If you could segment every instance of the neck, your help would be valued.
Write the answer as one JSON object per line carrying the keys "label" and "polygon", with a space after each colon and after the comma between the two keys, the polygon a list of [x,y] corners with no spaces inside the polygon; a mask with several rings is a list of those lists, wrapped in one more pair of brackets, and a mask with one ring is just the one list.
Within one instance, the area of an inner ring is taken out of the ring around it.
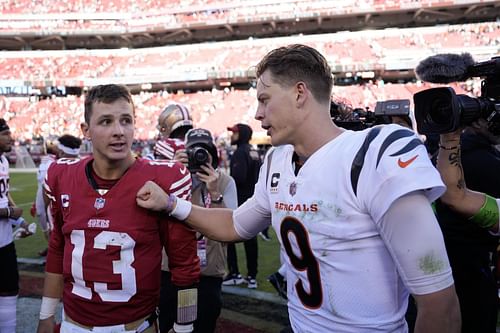
{"label": "neck", "polygon": [[[306,128],[301,132],[305,134],[298,140],[293,144],[294,150],[299,157],[301,161],[305,161],[308,158],[323,146],[343,133],[345,130],[338,127],[329,119],[327,121],[323,120],[322,122],[314,122],[312,126],[308,126],[311,128]],[[311,135],[312,132],[315,135]]]}
{"label": "neck", "polygon": [[100,178],[109,180],[122,178],[121,177],[135,161],[134,157],[130,154],[129,157],[125,159],[117,161],[112,162],[99,160],[94,158],[92,165],[94,171]]}

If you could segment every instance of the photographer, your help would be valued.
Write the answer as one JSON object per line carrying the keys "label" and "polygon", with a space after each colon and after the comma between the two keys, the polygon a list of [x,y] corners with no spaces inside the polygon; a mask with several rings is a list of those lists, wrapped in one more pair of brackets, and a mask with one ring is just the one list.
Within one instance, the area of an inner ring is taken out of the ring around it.
{"label": "photographer", "polygon": [[497,314],[497,289],[495,277],[490,268],[492,266],[491,257],[496,251],[498,238],[494,233],[498,232],[499,217],[498,208],[500,194],[500,154],[494,146],[500,142],[500,138],[493,135],[488,131],[486,119],[478,119],[462,133],[462,128],[450,133],[440,135],[438,161],[437,166],[448,189],[436,204],[438,217],[444,236],[461,308],[462,320],[462,332],[496,332]]}
{"label": "photographer", "polygon": [[[192,121],[186,107],[173,104],[166,107],[167,112],[162,112],[159,119],[160,132],[171,136],[157,143],[154,151],[163,158],[176,160],[186,165],[191,173],[192,183],[192,203],[204,207],[229,208],[233,209],[237,208],[236,186],[233,179],[217,169],[218,163],[218,153],[210,132],[204,129],[192,129]],[[227,249],[226,243],[213,241],[198,233],[198,256],[200,257],[201,273],[198,289],[198,312],[197,319],[194,324],[194,333],[211,333],[215,331],[216,323],[221,311],[222,303],[221,285],[225,272]],[[162,274],[162,286],[160,302],[160,328],[162,333],[172,327],[175,317],[176,305],[169,272],[165,270]],[[185,141],[180,138],[185,134]],[[163,150],[165,155],[160,154]]]}

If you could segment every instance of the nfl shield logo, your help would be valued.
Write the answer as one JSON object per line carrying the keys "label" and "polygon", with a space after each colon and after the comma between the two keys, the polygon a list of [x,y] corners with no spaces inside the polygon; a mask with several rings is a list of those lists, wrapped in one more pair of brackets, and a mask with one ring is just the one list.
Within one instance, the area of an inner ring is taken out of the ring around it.
{"label": "nfl shield logo", "polygon": [[105,203],[105,199],[103,198],[96,198],[95,202],[94,207],[98,210],[104,207]]}
{"label": "nfl shield logo", "polygon": [[296,194],[297,188],[297,184],[294,182],[293,181],[290,185],[289,190],[290,195],[294,196]]}

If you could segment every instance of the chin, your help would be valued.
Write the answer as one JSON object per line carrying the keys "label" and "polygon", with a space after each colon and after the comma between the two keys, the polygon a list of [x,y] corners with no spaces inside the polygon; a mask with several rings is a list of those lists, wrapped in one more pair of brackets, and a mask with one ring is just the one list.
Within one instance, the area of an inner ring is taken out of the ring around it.
{"label": "chin", "polygon": [[271,145],[274,146],[279,146],[283,144],[282,140],[281,140],[278,138],[272,136],[271,139]]}
{"label": "chin", "polygon": [[106,158],[110,161],[117,162],[124,161],[129,159],[131,155],[131,152],[129,151],[125,151],[123,152],[114,152],[107,154]]}

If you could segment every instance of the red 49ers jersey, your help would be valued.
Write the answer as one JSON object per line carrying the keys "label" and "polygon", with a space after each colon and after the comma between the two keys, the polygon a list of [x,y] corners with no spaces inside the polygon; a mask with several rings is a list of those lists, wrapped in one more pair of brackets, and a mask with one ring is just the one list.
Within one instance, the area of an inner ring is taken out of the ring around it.
{"label": "red 49ers jersey", "polygon": [[178,139],[174,138],[165,138],[157,141],[153,149],[155,156],[162,159],[173,160],[175,155],[175,152],[180,149],[185,149],[185,145],[183,140]]}
{"label": "red 49ers jersey", "polygon": [[148,315],[154,311],[159,299],[161,252],[163,245],[168,255],[173,283],[178,286],[188,286],[197,282],[200,274],[199,260],[197,256],[195,232],[181,223],[170,221],[171,217],[139,207],[136,203],[136,193],[149,180],[156,182],[167,192],[183,198],[190,198],[191,182],[190,174],[183,165],[173,162],[161,162],[138,159],[112,188],[105,195],[100,195],[91,185],[86,174],[86,167],[93,159],[72,161],[59,161],[52,164],[48,171],[45,186],[46,193],[52,201],[51,212],[54,217],[54,228],[50,242],[46,268],[47,272],[63,274],[64,278],[63,302],[65,311],[69,317],[82,324],[90,326],[105,326],[127,323]]}

